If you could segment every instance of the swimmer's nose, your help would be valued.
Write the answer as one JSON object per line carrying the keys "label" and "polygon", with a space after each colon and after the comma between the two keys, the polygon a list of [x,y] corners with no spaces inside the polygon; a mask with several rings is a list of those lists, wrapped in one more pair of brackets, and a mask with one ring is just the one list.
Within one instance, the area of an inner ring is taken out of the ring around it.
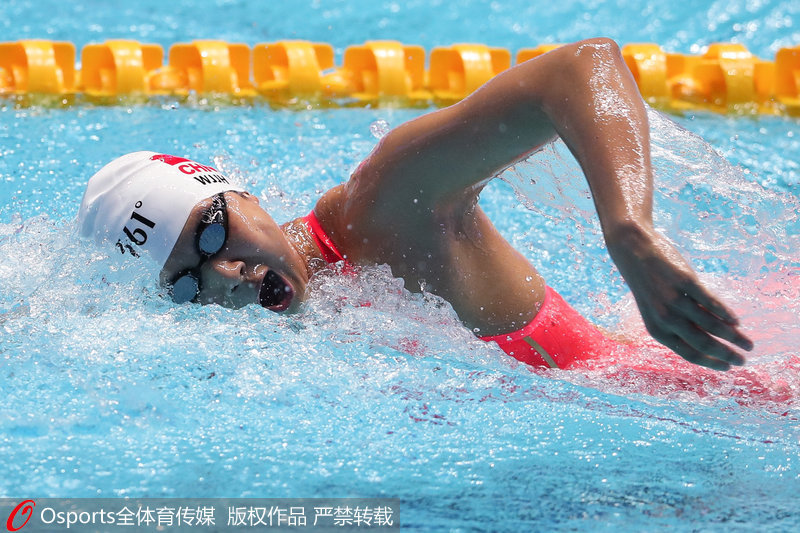
{"label": "swimmer's nose", "polygon": [[247,267],[245,261],[235,260],[217,260],[212,262],[211,267],[212,271],[220,284],[225,286],[228,290],[232,290],[246,280]]}

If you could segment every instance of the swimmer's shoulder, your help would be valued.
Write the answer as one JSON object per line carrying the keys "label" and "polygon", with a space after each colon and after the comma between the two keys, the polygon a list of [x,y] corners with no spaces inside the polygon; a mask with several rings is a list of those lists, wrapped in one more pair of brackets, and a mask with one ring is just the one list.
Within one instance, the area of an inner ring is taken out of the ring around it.
{"label": "swimmer's shoulder", "polygon": [[333,188],[324,193],[317,202],[313,210],[322,229],[350,260],[356,262],[373,262],[376,244],[383,243],[397,233],[391,229],[397,225],[393,222],[392,209],[387,207],[380,197],[380,192],[376,193],[374,187],[362,187],[355,173],[348,182]]}

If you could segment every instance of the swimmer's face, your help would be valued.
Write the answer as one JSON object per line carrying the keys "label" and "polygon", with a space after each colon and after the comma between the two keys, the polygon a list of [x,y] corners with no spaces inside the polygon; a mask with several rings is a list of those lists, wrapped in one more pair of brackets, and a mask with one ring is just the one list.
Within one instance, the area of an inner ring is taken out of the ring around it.
{"label": "swimmer's face", "polygon": [[201,255],[197,247],[197,234],[205,214],[212,207],[212,199],[206,199],[198,203],[192,211],[174,248],[161,272],[160,278],[162,286],[169,287],[186,270],[193,270],[199,276],[200,290],[195,301],[201,303],[215,303],[227,307],[238,308],[253,303],[262,305],[274,311],[295,311],[303,299],[308,281],[308,274],[304,260],[286,238],[280,226],[260,207],[257,197],[247,193],[227,192],[223,194],[227,207],[224,214],[227,218],[227,236],[224,244],[218,252],[208,257]]}

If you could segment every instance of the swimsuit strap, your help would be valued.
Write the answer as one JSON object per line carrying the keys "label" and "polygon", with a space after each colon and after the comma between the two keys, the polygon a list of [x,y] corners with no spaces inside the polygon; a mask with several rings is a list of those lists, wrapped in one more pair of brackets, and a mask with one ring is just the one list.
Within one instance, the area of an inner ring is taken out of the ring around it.
{"label": "swimsuit strap", "polygon": [[324,258],[329,264],[347,260],[340,252],[321,226],[313,210],[306,216],[301,218],[306,224],[316,244],[322,253]]}

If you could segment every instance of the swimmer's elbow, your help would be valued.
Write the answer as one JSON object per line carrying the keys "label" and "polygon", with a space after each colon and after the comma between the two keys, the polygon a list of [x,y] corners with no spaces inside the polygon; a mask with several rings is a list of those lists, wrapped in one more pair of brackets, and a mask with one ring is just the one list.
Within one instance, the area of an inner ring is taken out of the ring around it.
{"label": "swimmer's elbow", "polygon": [[542,87],[542,102],[545,109],[553,105],[558,109],[567,106],[574,106],[575,99],[568,98],[573,95],[579,101],[583,98],[594,99],[595,94],[600,91],[613,91],[625,88],[629,89],[628,84],[623,84],[619,80],[632,77],[622,56],[620,48],[614,40],[602,37],[579,41],[553,50],[554,55],[543,65],[547,70],[542,73],[547,81]]}
{"label": "swimmer's elbow", "polygon": [[578,54],[583,54],[587,51],[593,53],[607,53],[618,54],[620,53],[620,49],[617,43],[613,39],[605,37],[596,37],[575,42],[572,46],[578,49],[577,50]]}
{"label": "swimmer's elbow", "polygon": [[592,80],[610,79],[618,73],[628,70],[618,45],[614,40],[604,37],[598,37],[579,41],[559,47],[547,54],[523,64],[518,76],[519,84],[526,89],[538,88],[527,96],[536,98],[540,103],[553,102],[563,103],[566,96],[581,92],[586,89],[597,88],[598,84],[591,84]]}
{"label": "swimmer's elbow", "polygon": [[590,74],[600,68],[606,69],[615,67],[620,68],[624,63],[619,45],[614,40],[604,37],[599,37],[575,42],[563,51],[570,59],[565,58],[565,67],[576,69],[582,74]]}

